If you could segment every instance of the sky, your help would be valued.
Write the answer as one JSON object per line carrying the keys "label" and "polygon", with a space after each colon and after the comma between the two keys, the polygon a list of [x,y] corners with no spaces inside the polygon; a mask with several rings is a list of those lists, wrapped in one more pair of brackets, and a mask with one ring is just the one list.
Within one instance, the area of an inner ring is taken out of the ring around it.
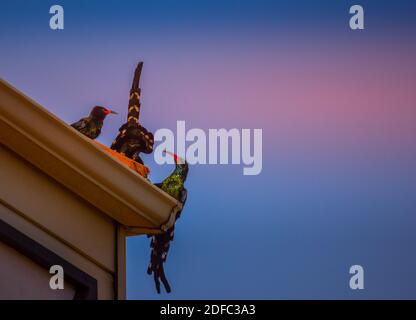
{"label": "sky", "polygon": [[[416,80],[416,2],[408,0],[310,1],[225,0],[181,1],[66,1],[0,0],[0,76],[65,121],[71,123],[86,115],[94,104],[107,105],[119,112],[120,116],[108,119],[98,140],[109,146],[126,118],[129,91],[136,62],[143,60],[141,123],[153,132],[161,128],[169,128],[175,132],[177,120],[185,120],[187,128],[263,129],[263,170],[259,176],[243,176],[241,165],[192,165],[187,182],[188,201],[176,228],[176,232],[165,269],[173,290],[171,294],[156,295],[153,281],[146,273],[149,256],[149,239],[144,236],[129,238],[127,242],[127,294],[129,299],[379,299],[416,298],[416,188],[416,91],[414,87]],[[173,165],[157,165],[150,154],[142,157],[151,171],[150,180],[158,183],[172,171]],[[349,7],[355,4],[363,5],[365,15],[365,29],[352,31],[349,27]],[[65,30],[49,29],[49,7],[58,3],[64,7]],[[365,290],[351,290],[349,268],[357,263],[365,269]]]}

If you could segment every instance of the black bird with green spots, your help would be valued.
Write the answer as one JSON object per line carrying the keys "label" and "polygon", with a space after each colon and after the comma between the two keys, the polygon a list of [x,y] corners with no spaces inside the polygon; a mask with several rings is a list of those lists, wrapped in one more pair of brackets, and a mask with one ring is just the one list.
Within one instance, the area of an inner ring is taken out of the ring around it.
{"label": "black bird with green spots", "polygon": [[[166,260],[170,245],[170,243],[174,237],[174,230],[175,226],[174,225],[162,234],[154,235],[153,234],[150,246],[152,247],[150,261],[147,271],[149,275],[153,274],[157,292],[160,293],[160,281],[162,282],[167,292],[170,293],[171,289],[164,272],[164,264]],[[182,204],[182,209],[176,214],[176,219],[178,219],[185,204],[187,197],[187,191],[184,185],[188,174],[188,166],[187,162],[176,155],[167,151],[164,152],[173,155],[176,164],[173,172],[165,179],[161,183],[155,184],[165,192],[177,200]]]}
{"label": "black bird with green spots", "polygon": [[81,133],[88,137],[92,139],[96,139],[100,135],[102,127],[103,127],[103,123],[107,115],[112,114],[117,114],[117,113],[107,108],[99,106],[95,106],[90,113],[89,117],[85,117],[74,123],[70,125]]}

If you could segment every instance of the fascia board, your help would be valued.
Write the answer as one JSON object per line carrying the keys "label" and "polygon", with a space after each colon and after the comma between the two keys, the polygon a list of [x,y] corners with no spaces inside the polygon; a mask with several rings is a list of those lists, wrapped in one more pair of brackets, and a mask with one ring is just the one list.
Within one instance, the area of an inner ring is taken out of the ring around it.
{"label": "fascia board", "polygon": [[127,228],[129,235],[144,233],[159,233],[161,229],[169,228],[174,222],[176,213],[182,206],[179,202],[165,193],[138,174],[106,153],[84,136],[45,109],[40,105],[20,92],[5,81],[0,78],[0,142],[51,177],[78,195]]}

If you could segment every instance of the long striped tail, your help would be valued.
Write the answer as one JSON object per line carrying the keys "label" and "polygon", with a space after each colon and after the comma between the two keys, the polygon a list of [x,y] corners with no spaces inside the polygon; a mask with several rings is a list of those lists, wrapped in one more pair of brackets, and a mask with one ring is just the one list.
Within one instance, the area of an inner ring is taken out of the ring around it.
{"label": "long striped tail", "polygon": [[153,150],[154,138],[152,133],[145,128],[141,126],[139,122],[141,105],[140,100],[141,90],[139,86],[143,62],[139,62],[136,68],[132,85],[130,92],[129,99],[127,119],[127,122],[119,128],[119,133],[111,145],[111,149],[123,154],[128,157],[138,162],[144,164],[140,157],[140,153],[151,153]]}
{"label": "long striped tail", "polygon": [[140,100],[141,90],[139,86],[140,80],[143,64],[143,62],[139,62],[137,67],[136,68],[133,81],[132,83],[132,87],[130,91],[129,102],[128,108],[127,123],[130,125],[135,125],[139,123],[140,111],[141,103],[140,105]]}
{"label": "long striped tail", "polygon": [[166,277],[164,270],[164,264],[166,261],[168,252],[170,247],[170,243],[173,239],[174,235],[174,226],[164,233],[157,235],[152,236],[152,239],[150,245],[152,249],[151,251],[150,262],[148,267],[147,272],[150,276],[153,273],[154,280],[157,292],[160,293],[160,281],[163,284],[167,293],[171,293],[171,288]]}

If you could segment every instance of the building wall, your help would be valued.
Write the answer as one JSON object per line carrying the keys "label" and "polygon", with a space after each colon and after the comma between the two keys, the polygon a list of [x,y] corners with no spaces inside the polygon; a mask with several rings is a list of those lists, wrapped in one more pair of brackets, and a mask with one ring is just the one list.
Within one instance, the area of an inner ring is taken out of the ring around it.
{"label": "building wall", "polygon": [[19,300],[32,299],[49,299],[70,300],[74,298],[75,294],[75,287],[68,282],[64,282],[64,290],[51,290],[49,285],[50,275],[47,270],[39,266],[30,259],[24,256],[17,251],[0,242],[0,255],[1,259],[0,268],[0,300],[21,299]]}
{"label": "building wall", "polygon": [[[120,272],[117,268],[117,225],[104,214],[92,206],[3,146],[0,146],[0,218],[12,226],[98,280],[98,299],[114,299],[115,275]],[[0,287],[0,291],[5,289]]]}

